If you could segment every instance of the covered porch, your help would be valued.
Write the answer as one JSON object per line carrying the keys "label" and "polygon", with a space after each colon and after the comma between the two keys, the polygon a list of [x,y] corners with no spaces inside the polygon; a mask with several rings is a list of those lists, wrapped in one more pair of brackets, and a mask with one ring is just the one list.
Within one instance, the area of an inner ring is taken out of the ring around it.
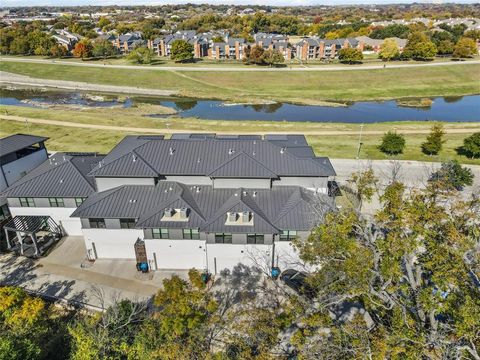
{"label": "covered porch", "polygon": [[7,245],[7,249],[21,255],[29,257],[38,257],[45,253],[48,249],[61,239],[63,235],[61,229],[51,217],[47,216],[16,216],[3,226]]}

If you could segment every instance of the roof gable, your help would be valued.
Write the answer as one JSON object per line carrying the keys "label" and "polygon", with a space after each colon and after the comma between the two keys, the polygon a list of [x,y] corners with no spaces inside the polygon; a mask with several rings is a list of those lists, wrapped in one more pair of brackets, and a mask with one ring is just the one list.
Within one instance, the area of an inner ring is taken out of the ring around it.
{"label": "roof gable", "polygon": [[240,152],[230,159],[227,160],[207,174],[209,176],[214,178],[219,177],[233,177],[256,178],[276,178],[277,176],[275,173],[267,168],[255,159],[243,152]]}

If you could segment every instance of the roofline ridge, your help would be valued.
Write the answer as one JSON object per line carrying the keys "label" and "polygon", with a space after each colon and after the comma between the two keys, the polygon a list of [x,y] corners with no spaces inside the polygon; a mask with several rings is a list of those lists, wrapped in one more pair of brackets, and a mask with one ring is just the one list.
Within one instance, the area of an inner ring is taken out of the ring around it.
{"label": "roofline ridge", "polygon": [[70,163],[81,176],[83,179],[93,191],[94,191],[98,190],[89,182],[84,174],[82,174],[82,173],[76,165],[71,161],[74,157],[73,155],[68,162],[69,163]]}
{"label": "roofline ridge", "polygon": [[277,174],[257,160],[253,157],[249,155],[249,154],[242,150],[243,151],[239,151],[238,154],[219,165],[218,167],[211,171],[207,174],[205,175],[209,176],[214,172],[221,168],[235,159],[239,156],[243,154],[260,166],[272,174],[276,176],[278,176],[278,174]]}
{"label": "roofline ridge", "polygon": [[[158,175],[158,171],[153,168],[136,150],[138,147],[132,150],[133,155],[134,154],[149,168],[157,175]],[[144,143],[143,145],[145,145]]]}

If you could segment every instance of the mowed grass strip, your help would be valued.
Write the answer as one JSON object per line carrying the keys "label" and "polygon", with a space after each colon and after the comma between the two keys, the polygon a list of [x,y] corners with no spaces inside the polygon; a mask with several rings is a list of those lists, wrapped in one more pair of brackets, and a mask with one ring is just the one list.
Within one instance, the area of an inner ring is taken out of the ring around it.
{"label": "mowed grass strip", "polygon": [[435,96],[455,96],[480,93],[480,64],[429,67],[393,68],[374,70],[314,72],[230,72],[207,71],[189,72],[186,77],[179,74],[181,70],[171,71],[82,67],[64,65],[9,62],[1,62],[0,70],[41,78],[88,82],[93,83],[173,90],[179,90],[183,95],[205,98],[214,98],[243,101],[264,99],[308,103],[314,103],[320,100],[342,101],[375,100],[408,97]]}
{"label": "mowed grass strip", "polygon": [[[0,120],[0,138],[15,133],[28,133],[36,135],[45,136],[50,138],[47,142],[48,149],[52,151],[67,151],[82,152],[89,151],[103,153],[109,152],[128,133],[123,131],[96,130],[39,124],[28,124],[19,122]],[[480,164],[480,159],[469,159],[464,156],[457,154],[456,149],[461,146],[466,135],[462,134],[446,134],[446,142],[439,156],[427,156],[422,153],[420,146],[425,139],[425,135],[406,135],[406,148],[403,154],[393,157],[386,156],[377,149],[381,139],[381,135],[365,135],[362,139],[363,144],[361,154],[361,159],[387,159],[433,161],[443,161],[451,159],[456,159],[463,163],[470,164]],[[356,158],[358,142],[358,135],[319,136],[307,136],[308,141],[318,156],[327,156],[333,158]]]}

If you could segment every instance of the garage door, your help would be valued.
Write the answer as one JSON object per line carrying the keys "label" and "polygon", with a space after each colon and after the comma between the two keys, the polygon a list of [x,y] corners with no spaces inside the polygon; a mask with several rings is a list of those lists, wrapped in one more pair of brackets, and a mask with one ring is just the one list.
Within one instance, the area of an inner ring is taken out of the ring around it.
{"label": "garage door", "polygon": [[135,259],[134,245],[136,238],[130,240],[122,239],[115,239],[106,238],[102,239],[95,239],[92,243],[96,253],[97,258],[102,259]]}

